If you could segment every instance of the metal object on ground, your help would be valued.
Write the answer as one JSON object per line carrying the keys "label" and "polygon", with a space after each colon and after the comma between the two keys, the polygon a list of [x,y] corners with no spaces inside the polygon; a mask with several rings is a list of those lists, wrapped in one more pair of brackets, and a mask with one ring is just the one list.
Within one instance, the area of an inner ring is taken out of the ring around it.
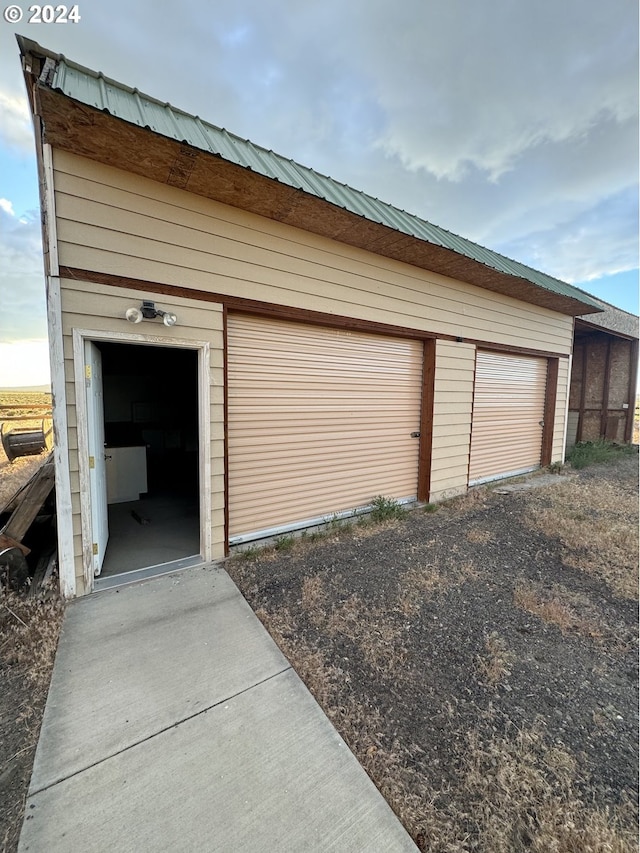
{"label": "metal object on ground", "polygon": [[40,429],[30,428],[11,429],[5,433],[5,423],[0,425],[0,436],[7,459],[12,462],[17,458],[22,456],[37,455],[51,448],[52,425],[50,419],[43,419]]}
{"label": "metal object on ground", "polygon": [[0,585],[12,590],[17,591],[21,590],[26,584],[29,578],[29,570],[26,558],[19,547],[11,547],[0,550]]}

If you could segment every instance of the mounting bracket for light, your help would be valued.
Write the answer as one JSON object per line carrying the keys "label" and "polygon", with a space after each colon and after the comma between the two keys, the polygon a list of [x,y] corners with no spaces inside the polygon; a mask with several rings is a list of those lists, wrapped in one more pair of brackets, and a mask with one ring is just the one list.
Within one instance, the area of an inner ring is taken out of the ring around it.
{"label": "mounting bracket for light", "polygon": [[170,327],[176,324],[177,320],[177,316],[173,313],[164,311],[155,307],[155,303],[151,301],[143,301],[140,308],[132,307],[128,309],[125,314],[125,318],[130,322],[135,324],[140,323],[143,319],[148,320],[152,320],[161,317],[164,325]]}

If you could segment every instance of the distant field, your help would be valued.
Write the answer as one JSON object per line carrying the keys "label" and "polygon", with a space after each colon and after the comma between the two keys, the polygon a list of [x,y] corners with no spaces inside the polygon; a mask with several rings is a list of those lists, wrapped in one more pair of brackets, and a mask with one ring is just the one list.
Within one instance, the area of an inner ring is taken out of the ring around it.
{"label": "distant field", "polygon": [[[40,428],[43,418],[50,417],[52,399],[50,393],[40,392],[28,392],[16,390],[2,390],[0,394],[0,423],[4,424],[5,433],[12,428],[18,429],[34,427]],[[27,482],[34,472],[42,463],[46,454],[22,457],[9,462],[0,442],[0,511],[18,489]]]}
{"label": "distant field", "polygon": [[51,407],[52,401],[51,393],[39,392],[29,392],[17,390],[0,390],[0,420],[6,416],[14,414],[34,413],[37,415],[42,409],[42,407]]}

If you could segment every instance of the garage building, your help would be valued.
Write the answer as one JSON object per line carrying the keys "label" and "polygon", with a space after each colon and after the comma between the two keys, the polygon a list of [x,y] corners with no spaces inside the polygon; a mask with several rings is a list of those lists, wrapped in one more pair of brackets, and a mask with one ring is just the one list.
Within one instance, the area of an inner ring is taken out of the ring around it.
{"label": "garage building", "polygon": [[528,471],[564,459],[574,317],[602,310],[583,292],[337,182],[20,38],[19,42],[35,128],[40,172],[53,390],[61,590],[69,597],[182,566],[223,558],[230,547],[367,509],[377,495],[404,501],[437,501],[466,492],[469,486]]}

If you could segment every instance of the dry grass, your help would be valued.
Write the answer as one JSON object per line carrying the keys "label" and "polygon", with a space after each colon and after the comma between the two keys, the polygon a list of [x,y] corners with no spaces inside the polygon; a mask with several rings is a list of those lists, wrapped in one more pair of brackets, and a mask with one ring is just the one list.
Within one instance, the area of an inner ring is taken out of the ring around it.
{"label": "dry grass", "polygon": [[490,493],[485,486],[470,488],[466,493],[444,501],[440,505],[456,512],[462,512],[485,506]]}
{"label": "dry grass", "polygon": [[[296,545],[299,571],[316,571],[291,587],[291,597],[265,593],[260,573],[273,570],[268,556],[253,564],[234,562],[233,579],[256,593],[258,615],[420,848],[431,853],[508,853],[525,850],[540,853],[627,853],[638,850],[634,803],[626,802],[624,790],[635,790],[633,781],[625,781],[621,801],[606,797],[596,769],[599,758],[616,772],[618,765],[606,751],[593,762],[586,743],[570,727],[558,729],[556,717],[536,718],[536,710],[546,714],[546,704],[535,700],[548,683],[533,676],[520,700],[528,709],[510,717],[528,660],[517,624],[554,650],[564,646],[586,659],[593,653],[593,680],[609,678],[616,665],[611,653],[628,652],[635,636],[627,617],[629,606],[602,608],[592,586],[574,573],[565,578],[556,559],[558,537],[563,545],[565,563],[576,562],[620,591],[631,592],[637,567],[637,495],[628,476],[607,475],[593,484],[588,476],[527,493],[524,521],[548,535],[555,574],[539,581],[509,579],[496,604],[503,600],[505,621],[496,621],[493,609],[483,613],[478,642],[468,647],[447,642],[447,622],[434,645],[425,637],[445,619],[440,608],[462,605],[448,619],[463,621],[472,611],[473,594],[493,589],[504,559],[499,550],[501,527],[488,534],[476,515],[466,528],[464,514],[488,505],[487,492],[481,489],[461,500],[458,533],[445,542],[429,528],[393,554],[393,579],[383,572],[361,573],[360,553],[354,554],[355,578],[324,568],[340,564],[337,550],[313,560],[306,544]],[[594,709],[594,728],[631,739],[616,708],[605,700]],[[341,540],[349,556],[361,532],[357,524]],[[451,688],[448,667],[464,670],[463,689]],[[559,630],[549,631],[514,612],[512,604]],[[531,565],[544,565],[546,551],[531,552]],[[285,587],[293,567],[287,562],[281,581]],[[453,512],[454,501],[438,517],[439,523]],[[568,663],[567,674],[570,681],[580,664]],[[404,707],[413,723],[402,725]],[[375,566],[377,551],[370,548],[371,568]],[[445,664],[436,668],[434,649]],[[426,713],[430,734],[424,737]],[[398,536],[388,539],[398,549]]]}
{"label": "dry grass", "polygon": [[23,817],[29,777],[36,747],[63,615],[63,603],[57,594],[48,589],[38,597],[28,598],[0,589],[0,850],[15,850]]}
{"label": "dry grass", "polygon": [[[27,427],[39,428],[47,411],[36,408],[42,406],[51,406],[51,394],[28,392],[15,392],[5,391],[0,393],[0,423],[7,416],[21,415],[19,420],[7,420],[5,429],[15,426],[20,428]],[[12,462],[8,461],[3,448],[0,442],[0,511],[17,491],[25,484],[40,466],[46,456],[46,453],[36,456],[18,458]],[[35,408],[29,409],[18,408],[22,406],[32,406]]]}
{"label": "dry grass", "polygon": [[47,689],[57,646],[58,637],[64,610],[63,601],[49,588],[36,597],[25,597],[0,588],[0,659],[2,663],[11,667],[17,667],[24,671],[24,677],[32,683],[34,687]]}
{"label": "dry grass", "polygon": [[551,591],[545,590],[534,584],[518,584],[514,591],[514,603],[520,608],[550,624],[557,626],[563,634],[574,633],[596,640],[603,639],[609,632],[601,617],[597,619],[589,615],[582,615],[579,610],[583,602],[567,590],[558,586],[554,587]]}
{"label": "dry grass", "polygon": [[613,480],[600,479],[592,484],[572,481],[541,489],[530,505],[529,523],[547,535],[560,540],[565,547],[564,559],[567,565],[595,575],[607,583],[615,594],[623,598],[638,599],[638,496],[635,490]]}
{"label": "dry grass", "polygon": [[423,602],[453,587],[458,586],[468,579],[478,577],[478,572],[470,562],[451,559],[441,567],[431,564],[420,566],[412,566],[402,575],[399,585],[397,598],[393,609],[407,618],[413,618],[419,612]]}
{"label": "dry grass", "polygon": [[575,759],[566,751],[549,745],[542,727],[534,727],[514,732],[508,737],[498,737],[487,743],[482,743],[474,731],[469,734],[468,766],[465,780],[469,806],[467,819],[480,827],[479,837],[481,849],[498,853],[510,853],[517,850],[529,850],[535,853],[629,853],[637,848],[635,832],[623,828],[621,810],[599,809],[586,804],[578,792]]}
{"label": "dry grass", "polygon": [[4,450],[0,443],[0,512],[4,508],[18,490],[25,485],[42,464],[46,457],[46,453],[35,456],[22,457],[11,462],[7,460]]}
{"label": "dry grass", "polygon": [[326,605],[327,597],[320,576],[315,576],[304,579],[302,587],[302,608],[307,617],[328,636],[334,638],[346,637],[358,646],[365,660],[373,667],[385,672],[391,671],[405,660],[406,652],[402,644],[402,627],[390,622],[386,610],[374,607],[365,608],[359,597],[355,594],[327,609]]}
{"label": "dry grass", "polygon": [[[460,791],[432,787],[420,772],[414,759],[424,754],[418,745],[385,744],[381,739],[382,722],[377,709],[359,703],[353,692],[339,702],[337,686],[347,677],[342,670],[327,663],[322,653],[295,634],[295,619],[285,608],[275,613],[261,608],[257,614],[405,826],[409,828],[420,849],[434,853],[467,853],[472,850],[501,853],[525,850],[541,853],[628,853],[637,850],[631,807],[597,808],[581,796],[576,761],[569,751],[550,743],[541,725],[510,732],[484,741],[478,730],[470,730]],[[486,638],[487,657],[480,664],[493,684],[508,673],[512,659],[503,640],[495,633]],[[351,614],[346,622],[354,626]]]}
{"label": "dry grass", "polygon": [[490,686],[494,686],[510,675],[516,656],[509,650],[506,641],[495,631],[485,637],[485,655],[476,657],[476,665],[482,676]]}
{"label": "dry grass", "polygon": [[305,610],[311,613],[323,612],[323,609],[326,602],[326,594],[324,590],[322,578],[318,575],[307,577],[303,580],[301,593],[302,597],[302,605]]}
{"label": "dry grass", "polygon": [[492,532],[475,527],[473,527],[466,531],[465,536],[467,540],[473,544],[487,544],[493,540]]}

